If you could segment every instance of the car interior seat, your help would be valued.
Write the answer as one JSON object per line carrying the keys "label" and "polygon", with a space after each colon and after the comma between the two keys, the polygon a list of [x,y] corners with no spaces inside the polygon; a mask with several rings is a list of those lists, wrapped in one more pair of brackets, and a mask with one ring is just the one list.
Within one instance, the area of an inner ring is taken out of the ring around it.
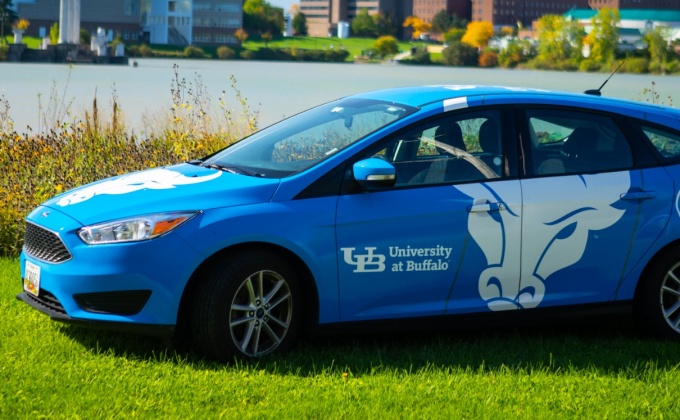
{"label": "car interior seat", "polygon": [[596,129],[588,127],[578,127],[569,135],[561,151],[566,173],[577,173],[597,169],[599,164],[597,163],[603,156],[598,156],[597,149],[599,136]]}
{"label": "car interior seat", "polygon": [[434,137],[439,155],[430,165],[429,168],[419,173],[411,179],[410,184],[434,184],[475,179],[479,179],[481,174],[472,164],[461,157],[460,152],[466,153],[467,149],[464,141],[461,127],[455,122],[447,122],[440,125],[435,131]]}
{"label": "car interior seat", "polygon": [[489,119],[480,126],[479,133],[479,143],[483,153],[479,156],[481,160],[487,164],[496,174],[500,175],[502,162],[501,157],[500,139],[497,126],[496,121]]}

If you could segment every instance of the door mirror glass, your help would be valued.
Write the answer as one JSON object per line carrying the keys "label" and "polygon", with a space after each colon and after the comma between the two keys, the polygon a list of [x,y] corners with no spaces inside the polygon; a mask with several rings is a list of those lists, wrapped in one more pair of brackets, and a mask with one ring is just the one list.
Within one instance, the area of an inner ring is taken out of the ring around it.
{"label": "door mirror glass", "polygon": [[353,171],[355,180],[366,190],[376,189],[394,186],[396,181],[396,174],[395,167],[391,164],[380,158],[370,158],[359,161],[353,165]]}

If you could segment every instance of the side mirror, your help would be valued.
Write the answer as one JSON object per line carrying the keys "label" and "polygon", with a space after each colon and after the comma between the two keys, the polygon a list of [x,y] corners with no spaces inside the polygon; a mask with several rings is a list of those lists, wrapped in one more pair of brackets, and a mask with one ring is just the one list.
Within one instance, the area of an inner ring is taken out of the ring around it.
{"label": "side mirror", "polygon": [[365,189],[368,190],[395,186],[396,180],[396,171],[393,165],[379,158],[369,158],[358,162],[353,165],[353,172],[355,180]]}

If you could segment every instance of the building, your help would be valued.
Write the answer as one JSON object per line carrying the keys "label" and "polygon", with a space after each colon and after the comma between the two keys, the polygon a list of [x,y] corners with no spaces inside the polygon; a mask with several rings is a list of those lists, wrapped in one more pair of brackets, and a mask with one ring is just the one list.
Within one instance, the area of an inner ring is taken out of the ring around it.
{"label": "building", "polygon": [[484,21],[491,22],[497,28],[504,26],[516,26],[520,25],[529,29],[534,21],[547,14],[563,14],[573,9],[586,9],[597,10],[604,7],[620,9],[620,10],[633,9],[680,10],[680,0],[550,0],[544,1],[512,0],[471,0],[471,21]]}
{"label": "building", "polygon": [[[140,34],[140,19],[139,10],[133,7],[134,0],[106,0],[94,1],[89,0],[81,2],[80,8],[80,29],[84,29],[94,35],[99,27],[103,27],[112,34],[116,33],[131,41],[138,41]],[[49,36],[50,28],[60,21],[60,0],[14,0],[18,16],[29,20],[31,24],[26,35],[44,37]]]}
{"label": "building", "polygon": [[319,37],[336,36],[339,22],[350,22],[360,10],[367,9],[370,15],[384,14],[393,18],[401,31],[401,23],[412,14],[413,6],[413,0],[300,0],[299,11],[306,15],[309,35]]}
{"label": "building", "polygon": [[[104,28],[109,35],[110,41],[116,33],[126,42],[144,42],[154,44],[189,45],[189,44],[210,45],[239,44],[233,33],[243,25],[242,0],[80,0],[80,27],[95,35],[99,28]],[[19,16],[32,22],[26,35],[45,37],[49,34],[49,28],[60,20],[60,5],[63,0],[14,0]]]}
{"label": "building", "polygon": [[413,8],[412,15],[416,16],[423,20],[424,22],[431,23],[434,16],[441,11],[444,10],[450,15],[456,15],[459,19],[463,19],[469,21],[471,18],[471,6],[472,2],[469,0],[413,0]]}
{"label": "building", "polygon": [[537,1],[511,0],[472,0],[471,20],[491,22],[496,29],[504,26],[521,27],[531,27],[533,21],[538,19],[542,16],[548,14],[562,14],[573,8],[589,8],[589,0],[559,0]]}
{"label": "building", "polygon": [[199,45],[211,45],[238,44],[239,42],[234,35],[235,31],[242,27],[243,17],[242,0],[231,1],[217,0],[197,0],[193,2],[193,27],[192,44]]}
{"label": "building", "polygon": [[[623,50],[640,48],[644,48],[643,36],[648,31],[660,27],[668,28],[668,35],[670,39],[680,39],[680,10],[628,9],[623,9],[619,11],[620,19],[619,26],[620,43],[619,48]],[[596,15],[597,10],[587,9],[575,9],[567,12],[564,17],[577,21],[589,32],[591,28],[591,18]]]}
{"label": "building", "polygon": [[619,9],[645,9],[668,10],[680,10],[680,0],[588,0],[588,6],[592,9],[598,10],[604,7]]}

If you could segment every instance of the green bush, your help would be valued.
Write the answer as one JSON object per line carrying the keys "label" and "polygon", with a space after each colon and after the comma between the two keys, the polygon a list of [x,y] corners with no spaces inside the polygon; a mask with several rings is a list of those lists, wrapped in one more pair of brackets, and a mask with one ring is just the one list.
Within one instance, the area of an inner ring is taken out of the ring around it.
{"label": "green bush", "polygon": [[478,63],[480,67],[498,67],[498,53],[491,51],[486,51],[479,55]]}
{"label": "green bush", "polygon": [[498,59],[500,67],[510,68],[514,68],[521,64],[525,63],[536,56],[536,51],[534,46],[527,40],[514,40],[509,42],[506,48],[502,49],[499,53]]}
{"label": "green bush", "polygon": [[89,46],[91,41],[91,35],[89,31],[83,28],[82,28],[79,33],[80,41],[81,44]]}
{"label": "green bush", "polygon": [[675,60],[668,62],[666,68],[667,72],[672,74],[679,73],[680,73],[680,61],[676,60]]}
{"label": "green bush", "polygon": [[476,48],[461,42],[454,42],[444,49],[442,53],[442,58],[445,65],[452,66],[476,66],[478,63],[478,58],[479,54]]}
{"label": "green bush", "polygon": [[571,71],[575,71],[579,70],[579,61],[570,58],[561,60],[554,61],[548,60],[544,58],[536,57],[527,63],[527,67],[532,69],[545,70]]}
{"label": "green bush", "polygon": [[637,74],[646,73],[650,71],[653,71],[649,61],[647,58],[634,58],[629,57],[626,60],[622,68],[623,71],[630,73],[635,73]]}
{"label": "green bush", "polygon": [[[241,53],[242,58],[275,61],[292,61],[290,60],[317,62],[344,62],[350,53],[343,49],[332,49],[322,50],[294,48],[261,48],[256,51],[252,51],[245,50]],[[246,51],[248,51],[247,57],[243,55]]]}
{"label": "green bush", "polygon": [[349,51],[342,49],[337,49],[333,49],[325,50],[325,61],[334,62],[342,62],[346,61],[346,60],[349,55]]}
{"label": "green bush", "polygon": [[240,57],[244,59],[250,60],[255,59],[255,52],[250,50],[242,50],[240,53]]}
{"label": "green bush", "polygon": [[144,44],[142,44],[139,48],[139,52],[142,57],[150,57],[154,56],[154,54],[152,50],[148,45]]}
{"label": "green bush", "polygon": [[369,58],[370,59],[375,59],[379,57],[379,53],[377,49],[373,48],[368,48],[362,52],[362,55]]}
{"label": "green bush", "polygon": [[290,57],[300,61],[307,61],[311,62],[312,61],[316,62],[321,61],[325,61],[325,54],[323,50],[317,50],[301,49],[298,48],[294,49],[288,50]]}
{"label": "green bush", "polygon": [[231,48],[227,46],[221,46],[217,48],[216,53],[218,58],[223,59],[231,59],[235,57],[235,51]]}
{"label": "green bush", "polygon": [[289,52],[279,48],[261,48],[254,52],[254,58],[260,60],[279,60],[281,61],[292,60],[293,58]]}
{"label": "green bush", "polygon": [[6,61],[8,56],[9,50],[9,46],[7,45],[0,45],[0,61]]}
{"label": "green bush", "polygon": [[401,63],[406,64],[412,64],[425,65],[432,64],[431,58],[429,53],[426,47],[419,47],[412,51],[411,56],[405,59],[401,60]]}
{"label": "green bush", "polygon": [[140,51],[140,47],[137,45],[131,45],[126,47],[126,54],[130,57],[139,57],[141,56]]}
{"label": "green bush", "polygon": [[201,48],[193,46],[187,46],[183,51],[183,56],[187,58],[206,58],[206,56],[205,52]]}
{"label": "green bush", "polygon": [[579,70],[582,71],[591,72],[600,71],[602,67],[600,63],[594,60],[588,59],[581,61],[580,65],[579,66]]}

